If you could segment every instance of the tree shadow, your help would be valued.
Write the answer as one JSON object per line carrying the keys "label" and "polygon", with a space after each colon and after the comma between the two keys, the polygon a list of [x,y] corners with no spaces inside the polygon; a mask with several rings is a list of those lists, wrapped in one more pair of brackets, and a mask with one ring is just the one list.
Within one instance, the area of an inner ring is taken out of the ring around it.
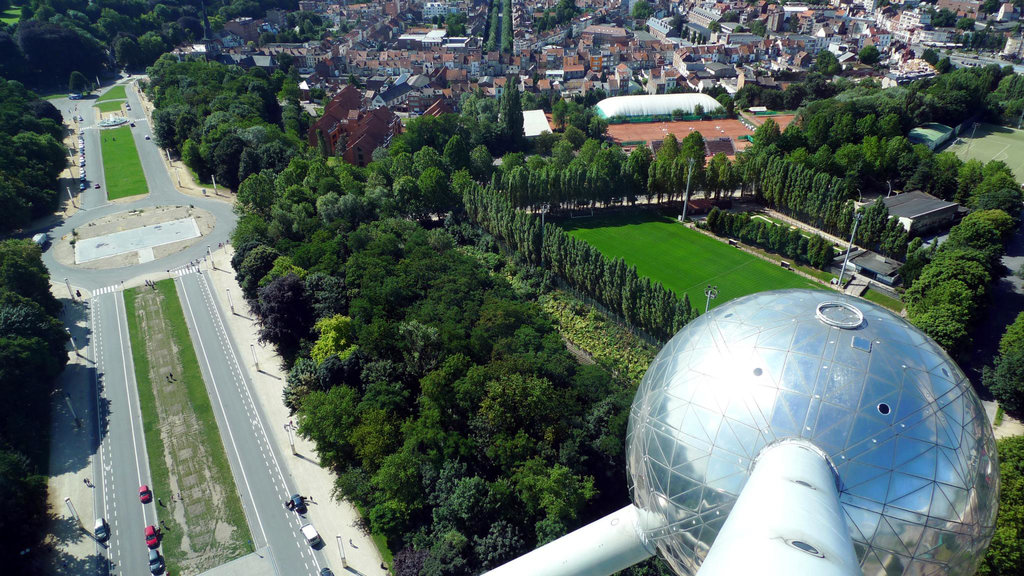
{"label": "tree shadow", "polygon": [[[64,516],[51,513],[49,516],[49,524],[50,528],[49,533],[53,539],[53,543],[58,546],[63,547],[81,542],[88,537],[88,533],[79,525],[79,523],[69,516]],[[83,522],[88,521],[85,518]]]}
{"label": "tree shadow", "polygon": [[97,397],[97,386],[102,391],[102,384],[94,366],[82,363],[68,364],[59,378],[59,384],[52,396],[52,427],[53,441],[51,445],[49,464],[49,474],[55,476],[82,470],[90,466],[90,457],[97,452],[100,442],[107,432],[110,404],[108,399]]}

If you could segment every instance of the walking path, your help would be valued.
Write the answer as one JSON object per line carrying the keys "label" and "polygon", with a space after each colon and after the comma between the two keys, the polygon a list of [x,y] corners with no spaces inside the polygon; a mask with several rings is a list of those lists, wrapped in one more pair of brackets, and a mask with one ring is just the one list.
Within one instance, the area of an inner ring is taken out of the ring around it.
{"label": "walking path", "polygon": [[[209,264],[201,266],[212,282],[218,303],[225,315],[226,327],[241,353],[239,359],[251,382],[254,395],[268,419],[267,428],[271,439],[283,454],[292,454],[289,438],[294,439],[295,455],[284,463],[301,495],[314,498],[309,506],[313,523],[325,541],[324,551],[335,567],[341,567],[338,536],[343,548],[348,567],[365,576],[388,574],[381,568],[382,558],[371,538],[357,528],[359,513],[348,501],[333,499],[335,475],[329,468],[320,467],[313,443],[287,431],[288,423],[295,424],[294,416],[290,415],[282,400],[287,373],[282,369],[283,360],[271,346],[259,343],[255,318],[241,296],[241,290],[230,267],[233,250],[229,245],[212,253],[215,269],[211,270]],[[258,366],[253,363],[254,352]],[[230,312],[233,303],[235,313]]]}

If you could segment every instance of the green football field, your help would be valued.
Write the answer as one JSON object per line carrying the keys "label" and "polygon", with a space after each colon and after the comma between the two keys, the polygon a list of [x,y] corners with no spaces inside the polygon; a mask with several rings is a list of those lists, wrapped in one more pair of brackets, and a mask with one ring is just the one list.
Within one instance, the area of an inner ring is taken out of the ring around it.
{"label": "green football field", "polygon": [[107,196],[109,200],[148,193],[148,187],[131,131],[127,125],[119,128],[101,131],[101,142],[104,172]]}
{"label": "green football field", "polygon": [[737,297],[756,292],[787,288],[804,288],[827,289],[822,285],[811,281],[793,272],[750,255],[728,244],[684,227],[672,219],[651,214],[630,214],[606,217],[580,218],[560,223],[572,236],[586,241],[597,248],[608,258],[618,257],[635,266],[639,273],[661,283],[678,295],[687,294],[692,304],[702,310],[706,300],[705,289],[710,284],[718,287],[718,296],[712,303],[713,307]]}
{"label": "green football field", "polygon": [[1003,161],[1012,171],[1018,183],[1024,183],[1024,131],[992,124],[978,123],[975,131],[973,126],[960,133],[959,137],[947,149],[953,152],[962,160],[976,159],[984,163],[994,160]]}

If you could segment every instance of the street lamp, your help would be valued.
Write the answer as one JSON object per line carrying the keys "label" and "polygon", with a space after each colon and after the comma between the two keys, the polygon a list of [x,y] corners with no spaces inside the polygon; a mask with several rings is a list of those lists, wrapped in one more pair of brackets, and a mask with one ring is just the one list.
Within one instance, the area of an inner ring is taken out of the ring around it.
{"label": "street lamp", "polygon": [[67,393],[65,393],[65,398],[66,404],[73,416],[76,427],[81,427],[81,422],[78,417],[76,411],[75,411],[71,402],[70,395]]}
{"label": "street lamp", "polygon": [[854,226],[851,235],[841,271],[838,282],[839,288],[842,289],[842,282],[845,271],[853,244],[857,228],[864,214],[858,212],[855,216]]}
{"label": "street lamp", "polygon": [[717,298],[718,292],[717,286],[711,285],[707,285],[704,292],[707,298],[706,303],[705,313],[709,312],[710,301]]}
{"label": "street lamp", "polygon": [[690,186],[695,159],[691,156],[688,161],[688,168],[689,166],[688,175],[686,189],[684,199],[684,203],[682,217],[682,223],[685,225],[686,216],[690,191]]}
{"label": "street lamp", "polygon": [[69,338],[75,352],[76,356],[82,357],[80,353],[75,340],[69,329],[65,326],[65,330]]}
{"label": "street lamp", "polygon": [[292,454],[296,454],[295,446],[293,437],[292,432],[292,427],[288,424],[284,424],[284,428],[287,433],[290,446]]}
{"label": "street lamp", "polygon": [[230,290],[226,288],[226,292],[229,305],[232,314],[235,314],[235,310],[233,304],[230,294]]}
{"label": "street lamp", "polygon": [[251,353],[252,355],[254,364],[257,371],[258,372],[260,372],[259,366],[255,351],[255,348],[253,344],[250,344]]}
{"label": "street lamp", "polygon": [[69,281],[67,277],[65,277],[64,280],[65,283],[69,292],[70,298],[71,296],[72,301],[76,301],[76,299],[73,291],[70,285]]}
{"label": "street lamp", "polygon": [[70,513],[72,518],[76,521],[80,528],[84,528],[80,518],[71,501],[70,497],[65,497],[64,501]]}

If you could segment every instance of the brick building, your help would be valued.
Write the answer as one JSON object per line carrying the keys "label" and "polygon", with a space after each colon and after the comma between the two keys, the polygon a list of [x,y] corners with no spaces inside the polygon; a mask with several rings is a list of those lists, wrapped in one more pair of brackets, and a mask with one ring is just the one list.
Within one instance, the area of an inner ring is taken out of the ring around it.
{"label": "brick building", "polygon": [[311,146],[318,146],[322,135],[327,154],[340,156],[349,163],[365,167],[372,159],[372,154],[377,148],[388,145],[392,137],[401,131],[401,123],[398,117],[387,108],[364,110],[362,106],[362,96],[359,90],[347,84],[326,106],[323,115],[309,128],[308,139]]}

